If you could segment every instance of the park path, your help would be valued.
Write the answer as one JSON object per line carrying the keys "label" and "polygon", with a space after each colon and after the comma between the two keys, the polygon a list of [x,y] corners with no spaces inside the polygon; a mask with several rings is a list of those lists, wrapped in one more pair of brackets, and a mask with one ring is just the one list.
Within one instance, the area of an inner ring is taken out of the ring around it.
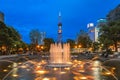
{"label": "park path", "polygon": [[17,57],[19,55],[16,54],[14,55],[4,55],[0,56],[0,59],[6,58]]}

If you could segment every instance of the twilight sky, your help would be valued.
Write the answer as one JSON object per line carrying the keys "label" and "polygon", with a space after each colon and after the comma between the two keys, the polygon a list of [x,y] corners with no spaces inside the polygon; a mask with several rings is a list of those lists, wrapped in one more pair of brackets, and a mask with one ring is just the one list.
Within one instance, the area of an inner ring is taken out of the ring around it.
{"label": "twilight sky", "polygon": [[19,31],[19,32],[22,36],[23,41],[30,43],[29,34],[29,32],[33,29],[39,29],[39,31],[43,31],[46,32],[46,37],[50,37],[55,39],[56,41],[57,37],[57,32],[58,26],[57,28],[58,20],[58,14],[60,10],[62,14],[62,21],[63,27],[62,25],[63,35],[63,40],[65,40],[69,38],[74,39],[76,38],[76,33],[80,31],[80,29],[83,29],[87,31],[87,24],[91,22],[95,23],[96,25],[96,21],[101,18],[105,18],[109,11],[113,9],[119,4],[120,4],[120,0],[0,0],[0,11],[4,12],[5,16],[5,23],[10,26],[12,26]]}

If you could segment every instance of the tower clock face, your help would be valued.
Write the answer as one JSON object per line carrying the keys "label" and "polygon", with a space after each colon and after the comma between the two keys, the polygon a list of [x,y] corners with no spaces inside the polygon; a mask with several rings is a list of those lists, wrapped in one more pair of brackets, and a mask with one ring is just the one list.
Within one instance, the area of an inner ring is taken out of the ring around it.
{"label": "tower clock face", "polygon": [[62,30],[58,30],[58,33],[62,33]]}

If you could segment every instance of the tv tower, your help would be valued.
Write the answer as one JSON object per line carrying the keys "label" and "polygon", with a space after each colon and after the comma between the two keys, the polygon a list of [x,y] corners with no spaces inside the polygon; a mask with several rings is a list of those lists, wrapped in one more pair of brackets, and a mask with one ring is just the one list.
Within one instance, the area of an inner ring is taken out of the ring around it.
{"label": "tv tower", "polygon": [[61,12],[59,12],[58,21],[58,43],[61,43],[62,41],[62,29],[61,16]]}

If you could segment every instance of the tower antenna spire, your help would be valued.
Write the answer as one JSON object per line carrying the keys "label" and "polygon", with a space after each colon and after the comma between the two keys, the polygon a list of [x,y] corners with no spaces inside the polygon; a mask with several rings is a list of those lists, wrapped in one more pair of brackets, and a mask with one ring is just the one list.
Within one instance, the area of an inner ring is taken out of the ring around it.
{"label": "tower antenna spire", "polygon": [[59,11],[59,18],[61,15],[61,11]]}

